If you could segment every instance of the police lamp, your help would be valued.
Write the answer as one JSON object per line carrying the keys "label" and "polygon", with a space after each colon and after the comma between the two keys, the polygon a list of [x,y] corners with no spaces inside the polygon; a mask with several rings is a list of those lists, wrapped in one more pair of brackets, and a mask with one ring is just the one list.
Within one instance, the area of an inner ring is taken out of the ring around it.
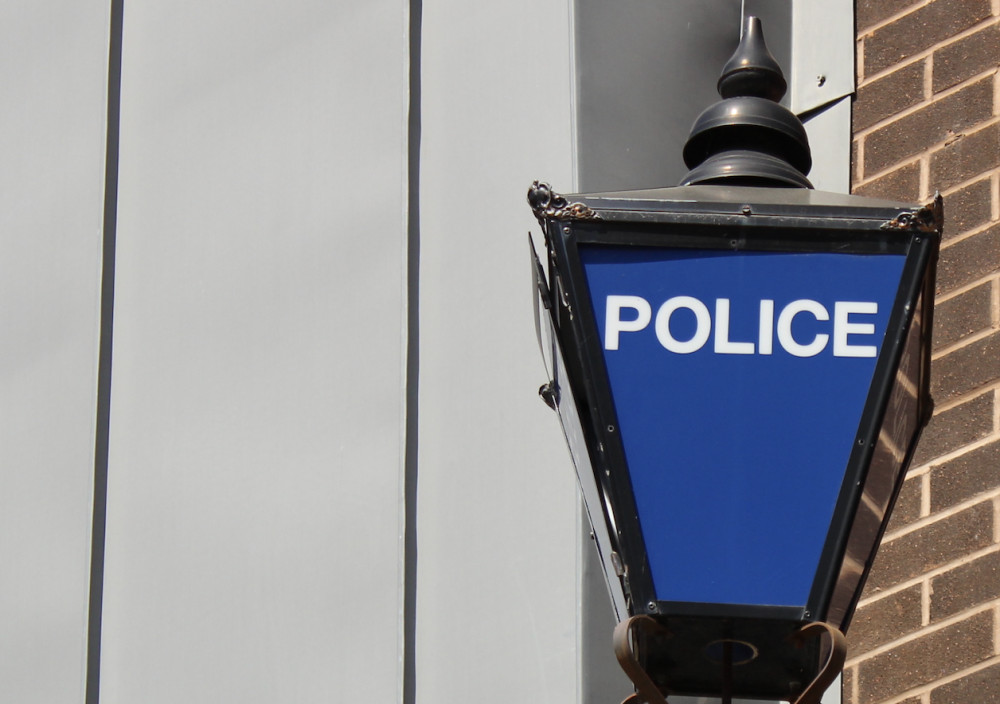
{"label": "police lamp", "polygon": [[784,92],[782,73],[763,45],[758,19],[749,18],[739,49],[719,79],[720,101],[697,118],[683,155],[691,171],[679,187],[626,192],[562,195],[536,181],[527,198],[545,234],[542,258],[533,244],[537,327],[550,378],[539,394],[557,411],[574,461],[619,624],[615,644],[619,659],[638,689],[634,701],[661,702],[670,694],[815,702],[844,665],[844,637],[922,429],[931,415],[929,368],[935,268],[942,220],[940,199],[924,207],[813,190],[807,179],[811,159],[805,131],[796,117],[776,102]]}

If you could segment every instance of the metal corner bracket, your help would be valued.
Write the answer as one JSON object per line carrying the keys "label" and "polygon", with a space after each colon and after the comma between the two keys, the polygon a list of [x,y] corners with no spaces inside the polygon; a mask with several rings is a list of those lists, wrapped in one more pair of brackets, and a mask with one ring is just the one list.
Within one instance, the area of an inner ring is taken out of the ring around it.
{"label": "metal corner bracket", "polygon": [[882,224],[880,230],[902,230],[941,234],[943,227],[943,200],[940,192],[936,193],[932,202],[916,210],[900,212],[895,218]]}
{"label": "metal corner bracket", "polygon": [[601,219],[599,215],[584,203],[568,203],[565,197],[555,192],[548,183],[535,180],[529,189],[527,195],[528,202],[536,218],[543,227],[546,219],[565,220],[594,220]]}

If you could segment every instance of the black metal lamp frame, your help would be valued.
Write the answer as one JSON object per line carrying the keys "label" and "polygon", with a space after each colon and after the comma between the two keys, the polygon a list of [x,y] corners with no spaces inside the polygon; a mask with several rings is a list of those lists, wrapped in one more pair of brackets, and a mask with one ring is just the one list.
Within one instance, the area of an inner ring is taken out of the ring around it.
{"label": "black metal lamp frame", "polygon": [[[828,621],[834,629],[846,630],[921,431],[930,416],[929,373],[933,286],[941,223],[941,200],[923,208],[812,191],[710,185],[627,193],[561,197],[544,184],[535,183],[528,197],[545,234],[549,270],[541,287],[569,377],[549,386],[550,403],[559,404],[559,383],[571,386],[603,510],[591,509],[591,518],[603,517],[612,544],[605,548],[620,565],[619,574],[629,617],[650,616],[661,628],[633,632],[638,662],[662,691],[719,696],[719,663],[705,656],[705,644],[752,644],[755,656],[742,667],[728,667],[729,686],[741,696],[795,700],[822,671],[820,660],[830,648],[813,639],[796,649],[788,645],[805,624]],[[888,254],[905,255],[901,280],[890,315],[888,327],[808,601],[804,607],[691,603],[659,600],[653,585],[608,378],[580,256],[580,246],[602,246],[767,252]]]}

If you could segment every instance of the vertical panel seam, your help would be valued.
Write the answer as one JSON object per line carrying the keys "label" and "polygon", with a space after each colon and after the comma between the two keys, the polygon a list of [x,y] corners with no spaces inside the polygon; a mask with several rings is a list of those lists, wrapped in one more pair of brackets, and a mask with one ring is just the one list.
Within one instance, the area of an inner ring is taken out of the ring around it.
{"label": "vertical panel seam", "polygon": [[416,704],[416,663],[417,523],[419,369],[420,177],[422,0],[409,0],[408,53],[408,100],[407,131],[406,278],[405,421],[403,487],[404,514],[403,523],[403,549],[402,680],[402,704]]}
{"label": "vertical panel seam", "polygon": [[100,690],[103,600],[110,420],[115,266],[117,223],[121,75],[122,61],[122,36],[124,0],[110,0],[110,14],[105,153],[105,175],[102,226],[102,254],[96,419],[90,573],[88,611],[85,696],[85,704],[99,704]]}

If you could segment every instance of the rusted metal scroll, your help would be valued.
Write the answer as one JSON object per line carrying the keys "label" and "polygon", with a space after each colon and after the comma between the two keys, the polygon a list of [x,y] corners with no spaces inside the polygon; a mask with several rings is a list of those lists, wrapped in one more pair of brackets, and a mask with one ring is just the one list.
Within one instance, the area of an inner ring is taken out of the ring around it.
{"label": "rusted metal scroll", "polygon": [[664,628],[651,617],[644,615],[637,615],[619,623],[613,633],[614,650],[619,663],[623,670],[635,686],[637,691],[623,700],[622,704],[667,704],[667,699],[660,691],[640,664],[633,648],[633,640],[632,635],[633,629],[637,628],[651,632],[656,631],[665,632]]}
{"label": "rusted metal scroll", "polygon": [[815,622],[804,625],[793,637],[799,641],[826,634],[830,637],[829,652],[826,662],[816,677],[806,688],[792,704],[821,704],[821,698],[830,685],[842,671],[845,662],[847,650],[847,643],[846,638],[842,632],[830,624],[822,622]]}

